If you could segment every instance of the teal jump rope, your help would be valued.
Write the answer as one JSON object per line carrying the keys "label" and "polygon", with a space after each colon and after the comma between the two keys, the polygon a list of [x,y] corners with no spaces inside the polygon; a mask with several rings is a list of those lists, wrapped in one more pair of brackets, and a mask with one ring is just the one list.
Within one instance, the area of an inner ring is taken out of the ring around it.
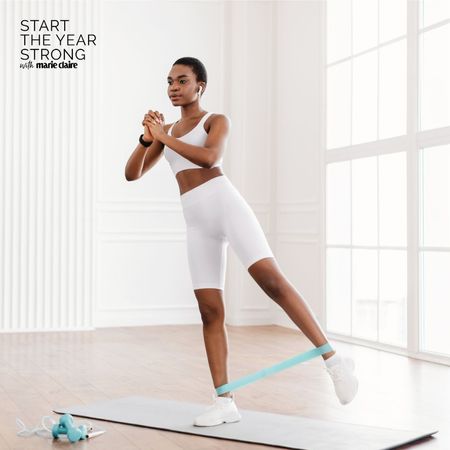
{"label": "teal jump rope", "polygon": [[231,382],[218,387],[216,390],[217,395],[219,395],[234,390],[238,389],[246,385],[263,378],[286,369],[300,363],[321,355],[328,352],[333,351],[333,347],[328,343],[293,357],[282,362],[243,377]]}
{"label": "teal jump rope", "polygon": [[[72,415],[66,413],[59,418],[59,423],[54,421],[51,416],[44,416],[41,423],[42,427],[41,428],[27,429],[24,423],[18,418],[16,418],[16,424],[23,429],[17,432],[17,436],[28,437],[37,434],[38,436],[45,437],[49,435],[55,439],[57,439],[62,435],[66,435],[68,440],[72,443],[83,440],[95,437],[106,432],[103,430],[94,431],[90,422],[76,426]],[[46,419],[50,419],[51,423],[50,427],[45,423]]]}

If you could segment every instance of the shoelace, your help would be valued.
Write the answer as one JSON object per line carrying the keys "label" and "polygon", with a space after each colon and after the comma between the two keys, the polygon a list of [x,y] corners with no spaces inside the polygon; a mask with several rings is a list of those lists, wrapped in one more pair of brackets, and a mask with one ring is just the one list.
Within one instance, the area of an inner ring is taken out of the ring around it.
{"label": "shoelace", "polygon": [[[16,417],[16,425],[23,428],[16,433],[19,436],[27,437],[36,434],[39,436],[53,438],[52,429],[53,425],[58,423],[57,421],[53,420],[51,416],[43,416],[41,420],[41,428],[36,427],[33,429],[27,429],[23,421]],[[50,428],[46,427],[45,420],[50,418],[51,424]],[[88,430],[92,430],[92,423],[88,422],[85,424]]]}

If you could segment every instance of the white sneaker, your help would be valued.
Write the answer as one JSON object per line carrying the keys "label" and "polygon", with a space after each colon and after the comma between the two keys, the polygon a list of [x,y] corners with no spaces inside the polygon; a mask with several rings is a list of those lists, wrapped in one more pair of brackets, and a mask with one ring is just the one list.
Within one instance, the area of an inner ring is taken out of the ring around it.
{"label": "white sneaker", "polygon": [[340,361],[329,368],[325,368],[332,378],[334,385],[336,394],[341,404],[345,405],[351,402],[354,398],[358,390],[358,380],[354,374],[355,364],[352,358],[348,357],[342,357],[341,355]]}
{"label": "white sneaker", "polygon": [[239,412],[234,401],[234,393],[231,394],[232,397],[224,397],[218,396],[215,392],[211,395],[215,403],[206,410],[206,411],[194,419],[194,425],[199,426],[210,426],[219,425],[225,422],[225,423],[238,422],[242,417]]}

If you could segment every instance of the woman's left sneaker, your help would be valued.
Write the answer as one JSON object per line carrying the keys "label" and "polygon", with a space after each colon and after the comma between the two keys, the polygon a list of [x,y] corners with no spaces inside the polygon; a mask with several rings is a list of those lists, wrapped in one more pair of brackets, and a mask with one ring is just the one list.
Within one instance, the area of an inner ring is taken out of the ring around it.
{"label": "woman's left sneaker", "polygon": [[211,395],[215,403],[206,410],[206,411],[194,419],[194,425],[199,426],[210,426],[219,425],[223,423],[228,423],[237,422],[242,418],[234,401],[234,394],[230,397],[217,396],[215,392]]}

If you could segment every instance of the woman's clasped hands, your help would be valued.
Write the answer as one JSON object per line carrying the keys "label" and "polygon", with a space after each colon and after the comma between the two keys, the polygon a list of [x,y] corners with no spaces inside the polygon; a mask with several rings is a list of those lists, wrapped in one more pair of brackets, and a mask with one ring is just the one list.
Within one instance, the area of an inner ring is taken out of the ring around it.
{"label": "woman's clasped hands", "polygon": [[149,110],[147,114],[145,114],[142,124],[144,127],[144,134],[143,138],[147,141],[152,141],[161,137],[165,134],[164,128],[165,122],[164,115],[156,111]]}

